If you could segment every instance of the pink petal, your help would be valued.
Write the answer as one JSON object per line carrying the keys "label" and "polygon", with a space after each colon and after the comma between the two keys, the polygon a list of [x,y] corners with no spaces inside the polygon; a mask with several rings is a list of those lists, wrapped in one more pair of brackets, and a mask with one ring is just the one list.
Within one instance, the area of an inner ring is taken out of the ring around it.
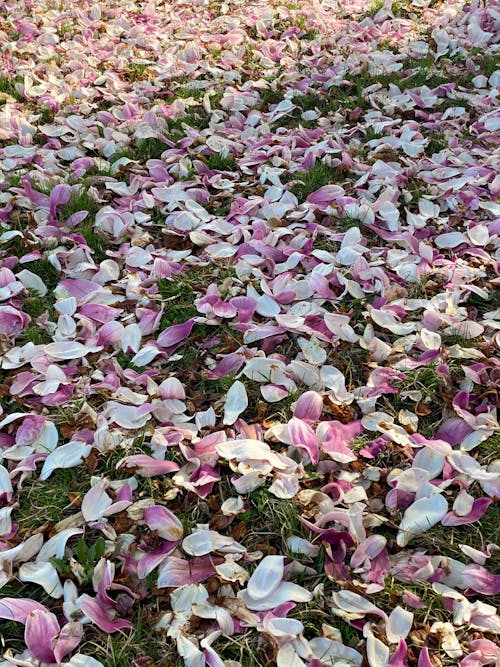
{"label": "pink petal", "polygon": [[144,520],[147,526],[152,530],[156,531],[158,535],[167,540],[173,542],[181,539],[183,535],[183,529],[182,524],[173,512],[162,506],[156,505],[148,506],[144,511]]}
{"label": "pink petal", "polygon": [[295,406],[294,413],[294,417],[303,420],[307,423],[311,423],[317,421],[320,417],[323,410],[323,400],[321,395],[314,391],[308,391],[300,396]]}
{"label": "pink petal", "polygon": [[133,627],[132,623],[124,619],[110,619],[110,610],[107,610],[101,605],[97,599],[93,598],[86,594],[83,594],[81,600],[80,606],[85,615],[96,625],[105,632],[112,633],[118,630]]}
{"label": "pink petal", "polygon": [[165,474],[177,471],[181,468],[177,463],[170,461],[162,461],[149,456],[147,455],[139,454],[127,457],[120,462],[118,466],[118,470],[129,470],[144,477],[150,478],[159,475]]}
{"label": "pink petal", "polygon": [[52,647],[53,640],[57,637],[60,629],[56,616],[47,610],[42,611],[38,610],[33,610],[28,615],[26,619],[25,632],[25,641],[29,650],[36,659],[42,662],[50,663],[54,663],[54,653]]}
{"label": "pink petal", "polygon": [[300,449],[304,449],[307,453],[313,465],[317,465],[319,458],[319,448],[317,439],[315,434],[311,427],[305,422],[293,416],[288,425],[291,443],[294,446]]}
{"label": "pink petal", "polygon": [[20,599],[7,597],[0,599],[0,618],[19,622],[26,623],[26,619],[29,614],[34,611],[45,612],[49,611],[42,604],[34,600],[28,599]]}
{"label": "pink petal", "polygon": [[195,318],[190,318],[185,323],[171,326],[161,332],[157,339],[158,345],[167,348],[175,346],[187,338],[190,334],[195,324]]}
{"label": "pink petal", "polygon": [[398,648],[397,650],[389,661],[387,667],[408,667],[407,656],[407,647],[406,643],[404,639],[400,639],[399,642]]}

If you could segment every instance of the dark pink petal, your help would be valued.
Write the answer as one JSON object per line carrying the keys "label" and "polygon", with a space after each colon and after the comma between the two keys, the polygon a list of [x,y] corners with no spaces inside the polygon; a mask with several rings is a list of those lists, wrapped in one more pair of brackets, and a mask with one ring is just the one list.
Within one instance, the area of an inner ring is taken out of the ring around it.
{"label": "dark pink petal", "polygon": [[29,650],[36,659],[48,663],[53,663],[55,659],[52,645],[60,630],[59,624],[55,615],[48,611],[33,610],[28,615],[26,619],[24,639]]}
{"label": "dark pink petal", "polygon": [[93,598],[86,594],[83,594],[80,605],[83,612],[92,622],[105,632],[110,633],[116,632],[118,630],[133,627],[132,623],[124,619],[115,619],[111,618],[112,614],[111,610],[103,607],[97,599]]}
{"label": "dark pink petal", "polygon": [[190,334],[195,323],[194,318],[190,318],[185,323],[171,326],[161,332],[157,339],[158,345],[166,348],[175,346],[187,338]]}
{"label": "dark pink petal", "polygon": [[70,187],[66,184],[57,184],[52,190],[50,194],[49,203],[49,212],[51,217],[54,218],[56,213],[56,209],[60,206],[65,204],[69,202],[70,196]]}
{"label": "dark pink petal", "polygon": [[304,449],[307,453],[313,465],[317,465],[319,458],[319,448],[317,439],[315,434],[311,427],[305,422],[293,416],[288,425],[291,443],[296,447],[300,449]]}
{"label": "dark pink petal", "polygon": [[404,639],[400,639],[399,643],[398,648],[387,664],[387,667],[408,667],[407,656],[407,647],[406,643]]}
{"label": "dark pink petal", "polygon": [[427,648],[423,648],[420,652],[418,662],[418,666],[416,667],[433,667],[433,665],[430,659],[428,650]]}
{"label": "dark pink petal", "polygon": [[208,369],[205,373],[205,376],[210,379],[216,379],[229,376],[237,372],[245,362],[245,356],[241,353],[230,353],[224,357],[214,369],[210,371]]}
{"label": "dark pink petal", "polygon": [[446,514],[441,523],[445,526],[456,526],[475,522],[482,518],[493,501],[492,499],[484,497],[474,500],[471,512],[465,516],[458,516],[455,512],[451,511]]}

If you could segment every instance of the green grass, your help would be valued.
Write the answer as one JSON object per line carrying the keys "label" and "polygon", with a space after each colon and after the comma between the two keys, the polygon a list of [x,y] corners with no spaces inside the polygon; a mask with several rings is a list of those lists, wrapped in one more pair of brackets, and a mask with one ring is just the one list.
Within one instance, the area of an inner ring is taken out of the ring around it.
{"label": "green grass", "polygon": [[138,63],[128,63],[127,68],[122,74],[129,81],[135,81],[144,79],[144,76],[149,66],[148,64]]}
{"label": "green grass", "polygon": [[[418,541],[419,548],[425,548],[430,553],[450,557],[463,562],[468,562],[467,558],[459,548],[459,544],[464,544],[476,549],[483,551],[489,543],[498,543],[500,536],[500,505],[492,504],[479,522],[453,527],[446,527],[439,524],[419,536]],[[491,572],[500,572],[500,552],[494,551],[492,555],[486,562],[485,567]],[[480,491],[478,495],[484,495]]]}
{"label": "green grass", "polygon": [[41,345],[51,343],[52,338],[48,332],[43,329],[33,321],[28,324],[28,325],[16,338],[16,344],[21,346],[30,342],[36,345]]}
{"label": "green grass", "polygon": [[152,625],[149,619],[143,620],[148,611],[139,606],[137,616],[130,619],[136,626],[134,630],[120,631],[106,636],[94,627],[86,629],[85,636],[86,640],[79,646],[78,651],[86,655],[90,655],[101,662],[107,667],[129,667],[142,664],[146,667],[181,667],[183,664],[175,650],[175,644],[172,639],[163,637],[161,633],[149,632],[145,629],[147,625]]}
{"label": "green grass", "polygon": [[330,183],[338,181],[339,171],[323,162],[316,162],[314,166],[304,172],[298,171],[290,173],[284,180],[288,181],[292,180],[297,181],[291,186],[290,190],[297,198],[300,203],[304,202],[308,196],[320,188]]}
{"label": "green grass", "polygon": [[137,142],[135,146],[135,156],[137,159],[142,161],[154,158],[159,159],[164,151],[170,148],[162,140],[155,138],[147,138]]}
{"label": "green grass", "polygon": [[195,299],[200,296],[206,286],[203,283],[203,272],[199,274],[194,271],[192,272],[185,272],[177,276],[172,280],[166,279],[159,279],[157,282],[158,292],[161,298],[164,308],[164,312],[161,321],[160,328],[163,329],[173,325],[185,322],[186,320],[199,314],[194,305]]}
{"label": "green grass", "polygon": [[81,235],[87,244],[94,252],[94,260],[97,264],[106,258],[107,241],[96,230],[94,226],[95,215],[99,210],[102,205],[93,198],[90,193],[86,184],[83,185],[79,193],[71,197],[68,203],[58,209],[58,218],[64,221],[77,212],[85,210],[88,211],[87,217],[80,223],[76,226],[71,228],[70,233]]}
{"label": "green grass", "polygon": [[84,475],[82,480],[82,471],[77,468],[58,469],[53,472],[48,481],[42,481],[37,478],[33,478],[24,482],[22,490],[17,499],[19,506],[15,511],[13,517],[20,526],[20,534],[23,535],[37,529],[46,522],[57,523],[66,515],[76,513],[76,508],[67,508],[71,501],[69,495],[71,493],[88,490],[88,483]]}
{"label": "green grass", "polygon": [[204,161],[210,169],[221,171],[235,171],[237,167],[237,162],[233,155],[229,155],[225,156],[220,153],[212,153],[207,156],[204,156]]}
{"label": "green grass", "polygon": [[23,96],[17,91],[16,86],[17,82],[13,79],[2,76],[0,76],[0,93],[4,93],[11,96],[17,100],[21,100]]}

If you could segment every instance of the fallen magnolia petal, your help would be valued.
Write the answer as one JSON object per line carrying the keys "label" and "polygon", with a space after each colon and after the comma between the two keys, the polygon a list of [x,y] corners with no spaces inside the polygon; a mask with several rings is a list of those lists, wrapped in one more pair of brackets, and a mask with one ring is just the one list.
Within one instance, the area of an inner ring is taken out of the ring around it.
{"label": "fallen magnolia petal", "polygon": [[117,469],[122,470],[128,470],[147,478],[151,478],[156,476],[178,471],[180,467],[178,464],[172,461],[159,460],[144,454],[137,454],[122,459],[117,465]]}
{"label": "fallen magnolia petal", "polygon": [[55,469],[66,468],[72,468],[78,465],[87,457],[90,452],[92,447],[84,442],[78,441],[71,441],[65,445],[61,445],[48,455],[44,462],[40,475],[40,480],[47,480]]}
{"label": "fallen magnolia petal", "polygon": [[56,569],[50,562],[43,561],[24,563],[20,566],[18,575],[21,582],[32,582],[38,584],[43,587],[47,594],[56,599],[63,597],[63,589]]}
{"label": "fallen magnolia petal", "polygon": [[433,623],[429,632],[438,634],[440,639],[440,644],[442,648],[449,657],[458,659],[463,653],[460,643],[456,635],[452,624],[448,622],[437,622],[439,621]]}
{"label": "fallen magnolia petal", "polygon": [[152,505],[145,508],[144,513],[144,521],[149,528],[157,533],[161,537],[169,541],[174,542],[182,539],[183,533],[183,529],[182,524],[176,516],[169,510],[162,506],[156,505]]}
{"label": "fallen magnolia petal", "polygon": [[448,505],[446,500],[440,493],[434,493],[430,497],[422,498],[413,503],[405,512],[399,527],[397,538],[397,545],[404,548],[413,538],[428,530],[441,521],[445,516],[448,509]]}
{"label": "fallen magnolia petal", "polygon": [[411,629],[413,622],[413,614],[398,606],[393,609],[393,610],[389,616],[386,626],[386,635],[389,643],[398,643],[402,639],[406,639]]}
{"label": "fallen magnolia petal", "polygon": [[248,406],[248,399],[246,390],[244,384],[240,381],[236,380],[231,386],[227,394],[224,411],[223,424],[228,425],[232,425],[245,410]]}
{"label": "fallen magnolia petal", "polygon": [[375,614],[379,616],[387,622],[387,615],[381,610],[359,594],[345,590],[332,593],[333,613],[349,621],[363,618],[368,614]]}
{"label": "fallen magnolia petal", "polygon": [[43,612],[48,611],[42,604],[34,600],[28,599],[23,599],[4,597],[6,598],[0,598],[0,618],[1,618],[18,622],[25,624],[27,616],[33,611]]}
{"label": "fallen magnolia petal", "polygon": [[249,579],[247,586],[247,592],[250,597],[255,600],[259,600],[268,596],[275,590],[283,579],[284,569],[284,556],[266,556],[259,564]]}
{"label": "fallen magnolia petal", "polygon": [[251,611],[267,611],[273,609],[282,604],[288,602],[309,602],[312,598],[312,593],[304,588],[291,582],[282,581],[273,591],[270,595],[257,600],[250,596],[247,589],[239,592],[238,597]]}
{"label": "fallen magnolia petal", "polygon": [[245,547],[237,542],[231,537],[222,535],[216,531],[210,530],[204,526],[198,526],[193,533],[185,538],[182,543],[183,550],[190,555],[195,556],[202,556],[217,551],[223,553],[243,553],[246,551]]}
{"label": "fallen magnolia petal", "polygon": [[60,627],[55,615],[48,611],[34,610],[27,615],[25,626],[25,640],[27,647],[33,656],[42,663],[52,663],[56,661],[52,647],[56,638],[60,631]]}
{"label": "fallen magnolia petal", "polygon": [[133,624],[125,619],[116,618],[112,618],[111,610],[105,608],[97,599],[93,598],[86,594],[82,594],[80,601],[80,605],[81,609],[88,618],[103,631],[108,633],[112,633],[121,629],[132,628]]}

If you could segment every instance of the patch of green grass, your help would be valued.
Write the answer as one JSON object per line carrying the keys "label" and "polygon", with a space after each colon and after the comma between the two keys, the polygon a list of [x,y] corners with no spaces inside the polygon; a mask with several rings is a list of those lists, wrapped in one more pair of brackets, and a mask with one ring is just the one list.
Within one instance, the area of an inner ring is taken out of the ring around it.
{"label": "patch of green grass", "polygon": [[42,481],[36,477],[24,482],[22,491],[17,498],[19,506],[15,511],[13,517],[20,526],[20,536],[37,529],[47,521],[57,523],[68,513],[76,513],[75,508],[67,508],[71,501],[68,494],[80,491],[87,490],[87,482],[82,480],[82,473],[76,468],[58,469],[53,472],[48,481]]}
{"label": "patch of green grass", "polygon": [[52,339],[48,332],[43,329],[34,322],[32,320],[28,325],[16,338],[16,343],[21,346],[22,346],[30,342],[36,345],[41,345],[50,343]]}
{"label": "patch of green grass", "polygon": [[221,171],[235,171],[237,167],[237,162],[233,155],[230,154],[226,156],[219,153],[212,153],[209,155],[204,157],[204,161],[210,169]]}
{"label": "patch of green grass", "polygon": [[125,78],[129,81],[139,81],[143,79],[144,75],[148,68],[148,65],[143,63],[128,63],[127,69],[124,72]]}
{"label": "patch of green grass", "polygon": [[248,508],[238,516],[238,520],[248,526],[246,534],[240,541],[250,550],[258,549],[260,545],[265,545],[269,553],[280,553],[292,555],[286,543],[287,538],[293,536],[301,536],[307,539],[310,537],[300,520],[301,506],[293,499],[280,499],[270,494],[266,487],[260,487],[248,495],[247,500]]}
{"label": "patch of green grass", "polygon": [[202,99],[206,91],[204,88],[193,87],[189,85],[184,85],[179,87],[174,90],[174,97],[177,98],[187,99],[191,98],[196,99]]}
{"label": "patch of green grass", "polygon": [[[479,452],[483,465],[500,458],[500,435],[493,435],[484,441],[479,447]],[[500,522],[498,524],[500,527]]]}
{"label": "patch of green grass", "polygon": [[500,69],[498,58],[494,55],[487,54],[483,54],[479,62],[479,69],[480,73],[489,78],[495,72]]}
{"label": "patch of green grass", "polygon": [[448,141],[442,133],[438,132],[433,132],[428,135],[429,140],[425,149],[425,153],[431,157],[434,153],[438,153],[440,152],[448,147]]}
{"label": "patch of green grass", "polygon": [[360,18],[362,19],[363,18],[372,17],[382,8],[384,4],[384,0],[374,0],[367,8],[365,12]]}
{"label": "patch of green grass", "polygon": [[[202,291],[202,283],[198,283],[196,274],[190,273],[189,277],[187,273],[175,277],[173,280],[163,279],[159,279],[157,283],[158,288],[158,292],[161,296],[164,307],[164,312],[161,320],[160,329],[185,322],[186,320],[199,314],[194,305],[195,299],[199,296]],[[198,279],[203,280],[201,274]]]}
{"label": "patch of green grass", "polygon": [[270,88],[263,89],[259,90],[259,95],[263,106],[266,107],[277,104],[283,100],[283,92],[270,87]]}
{"label": "patch of green grass", "polygon": [[15,84],[18,82],[13,79],[5,77],[0,75],[0,93],[4,93],[18,100],[22,100],[22,95],[18,91]]}
{"label": "patch of green grass", "polygon": [[78,234],[82,236],[87,244],[94,252],[94,260],[98,263],[102,261],[107,257],[106,253],[107,243],[105,239],[95,230],[94,223],[95,216],[101,206],[90,194],[87,187],[84,185],[78,194],[72,196],[68,203],[58,209],[58,218],[64,221],[77,212],[85,210],[89,213],[86,218],[75,227],[70,229],[72,234]]}
{"label": "patch of green grass", "polygon": [[[72,556],[80,566],[81,578],[79,582],[80,585],[86,585],[91,584],[95,568],[100,559],[104,556],[106,549],[106,544],[103,537],[99,536],[90,546],[82,537],[72,549]],[[73,572],[69,559],[65,557],[61,558],[52,557],[49,560],[56,570],[64,578],[72,578]]]}
{"label": "patch of green grass", "polygon": [[135,156],[140,160],[146,160],[154,158],[159,159],[164,151],[168,149],[168,146],[161,140],[157,138],[146,138],[137,142],[135,146]]}
{"label": "patch of green grass", "polygon": [[245,667],[261,667],[274,664],[275,647],[263,635],[259,638],[256,632],[247,632],[240,635],[229,636],[223,635],[213,646],[214,650],[228,662],[232,660]]}
{"label": "patch of green grass", "polygon": [[316,162],[314,166],[304,172],[296,171],[288,175],[284,180],[287,181],[293,180],[297,181],[292,186],[290,190],[297,198],[300,203],[304,202],[310,194],[322,187],[338,180],[339,171],[323,162]]}
{"label": "patch of green grass", "polygon": [[40,111],[40,116],[38,122],[41,124],[48,124],[53,123],[55,117],[55,113],[54,110],[53,110],[48,107],[43,107]]}
{"label": "patch of green grass", "polygon": [[[484,552],[488,543],[498,543],[500,536],[500,505],[492,504],[482,519],[477,522],[460,526],[449,527],[439,524],[418,536],[418,546],[425,549],[430,553],[449,557],[464,562],[466,558],[460,548],[461,543]],[[485,567],[492,572],[498,572],[500,568],[500,552],[494,551],[492,555],[486,562]]]}
{"label": "patch of green grass", "polygon": [[63,36],[74,31],[74,24],[72,23],[67,22],[60,25],[58,31],[61,36]]}
{"label": "patch of green grass", "polygon": [[477,309],[479,314],[482,315],[487,312],[496,310],[500,308],[500,290],[493,290],[488,298],[484,298],[474,293],[471,293],[467,301],[467,305]]}
{"label": "patch of green grass", "polygon": [[147,632],[141,616],[147,612],[139,606],[136,617],[131,619],[135,626],[133,630],[121,631],[112,634],[106,635],[94,628],[86,633],[86,637],[93,637],[79,645],[78,651],[84,654],[91,655],[108,667],[130,667],[134,665],[144,664],[145,666],[170,667],[181,667],[183,663],[176,652],[174,642],[158,633]]}
{"label": "patch of green grass", "polygon": [[293,392],[280,401],[273,403],[269,403],[267,419],[278,419],[282,422],[288,422],[293,415],[293,407],[295,403],[304,391],[304,388],[299,388],[294,392]]}

